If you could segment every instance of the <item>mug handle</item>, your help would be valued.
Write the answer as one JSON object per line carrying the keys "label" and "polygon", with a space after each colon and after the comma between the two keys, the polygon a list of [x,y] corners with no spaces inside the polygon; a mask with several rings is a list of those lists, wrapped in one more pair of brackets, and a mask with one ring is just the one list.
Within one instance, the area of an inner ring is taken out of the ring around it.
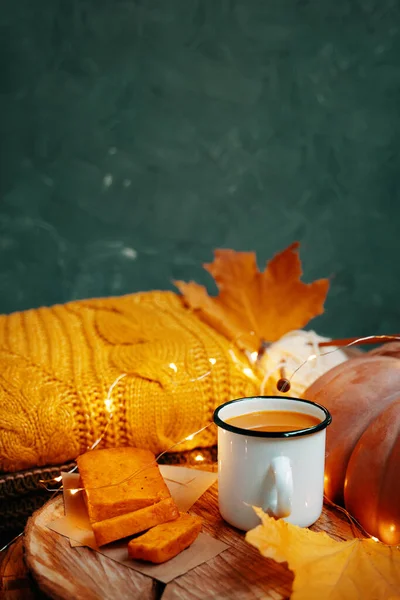
{"label": "mug handle", "polygon": [[268,508],[275,518],[283,518],[289,516],[292,510],[293,484],[293,480],[291,464],[289,458],[285,456],[279,456],[272,459],[270,465],[271,472],[273,476],[275,491],[274,497],[269,504]]}

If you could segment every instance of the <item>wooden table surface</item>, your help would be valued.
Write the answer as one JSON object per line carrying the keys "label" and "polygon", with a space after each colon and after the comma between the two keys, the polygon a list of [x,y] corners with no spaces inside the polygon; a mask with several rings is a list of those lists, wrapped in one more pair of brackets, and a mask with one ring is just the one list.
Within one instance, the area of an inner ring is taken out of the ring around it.
{"label": "wooden table surface", "polygon": [[[157,600],[188,600],[214,598],[218,599],[239,598],[244,600],[263,598],[277,600],[290,597],[292,576],[286,566],[262,557],[257,550],[245,542],[243,533],[225,523],[219,515],[217,499],[217,483],[196,502],[190,511],[202,517],[204,531],[228,544],[229,548],[213,559],[195,568],[166,585],[154,581],[148,577],[125,567],[87,548],[71,548],[68,540],[47,528],[46,523],[54,518],[54,511],[62,513],[62,498],[58,497],[36,512],[28,524],[24,539],[20,538],[9,548],[0,565],[1,597],[6,600],[39,599],[47,598],[96,600],[123,597]],[[340,540],[353,539],[353,533],[347,518],[336,510],[325,507],[319,521],[310,529],[327,531],[332,537]],[[65,587],[52,584],[51,567],[70,581]],[[36,583],[28,571],[23,555],[28,556],[28,562],[35,572]],[[117,588],[125,591],[123,596],[115,595]],[[96,573],[96,578],[87,574]]]}

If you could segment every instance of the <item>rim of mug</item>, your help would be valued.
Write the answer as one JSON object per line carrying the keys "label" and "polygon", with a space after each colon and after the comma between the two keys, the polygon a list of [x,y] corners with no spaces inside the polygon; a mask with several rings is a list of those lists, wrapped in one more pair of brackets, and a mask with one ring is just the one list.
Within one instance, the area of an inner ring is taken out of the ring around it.
{"label": "rim of mug", "polygon": [[[231,400],[224,403],[217,407],[213,414],[213,421],[217,426],[230,432],[251,437],[268,438],[289,438],[309,435],[326,429],[332,421],[332,417],[328,409],[320,404],[308,400],[292,397],[284,396],[251,396]],[[277,431],[270,432],[253,430],[235,426],[223,421],[219,416],[219,412],[224,408],[232,404],[249,400],[256,400],[259,399],[267,399],[290,400],[307,404],[322,410],[325,415],[325,419],[316,425],[308,428],[283,432]]]}

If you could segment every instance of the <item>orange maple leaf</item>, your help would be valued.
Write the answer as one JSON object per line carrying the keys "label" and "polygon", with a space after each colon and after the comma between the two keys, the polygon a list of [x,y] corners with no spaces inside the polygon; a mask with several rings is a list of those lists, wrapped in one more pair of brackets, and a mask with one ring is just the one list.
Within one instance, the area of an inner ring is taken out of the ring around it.
{"label": "orange maple leaf", "polygon": [[174,282],[182,294],[187,305],[199,313],[200,317],[224,335],[237,343],[240,347],[250,350],[258,350],[263,341],[272,342],[277,340],[289,331],[302,328],[314,317],[322,313],[330,282],[325,278],[306,285],[301,280],[302,270],[298,251],[299,243],[297,242],[275,256],[268,262],[264,273],[258,270],[255,253],[221,249],[214,252],[215,258],[213,263],[202,265],[213,277],[219,289],[219,295],[211,298],[204,287],[194,282],[187,283],[180,281]]}
{"label": "orange maple leaf", "polygon": [[262,524],[246,533],[246,540],[258,549],[262,555],[278,562],[287,562],[289,567],[294,573],[294,578],[291,599],[296,600],[400,600],[400,550],[369,539],[356,539],[344,542],[337,542],[324,532],[315,532],[292,525],[281,519],[277,520],[267,515],[260,509],[255,509],[262,520]]}

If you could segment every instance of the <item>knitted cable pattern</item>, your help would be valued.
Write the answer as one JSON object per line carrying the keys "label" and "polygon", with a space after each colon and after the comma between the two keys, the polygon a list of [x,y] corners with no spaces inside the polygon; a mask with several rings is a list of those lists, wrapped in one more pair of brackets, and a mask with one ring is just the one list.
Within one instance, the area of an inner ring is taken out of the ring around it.
{"label": "knitted cable pattern", "polygon": [[[113,298],[87,300],[0,316],[0,471],[11,472],[36,466],[59,464],[71,460],[89,448],[103,433],[109,418],[105,403],[109,387],[122,372],[128,374],[117,385],[112,393],[114,413],[101,443],[103,447],[134,445],[159,453],[211,421],[214,408],[228,399],[257,394],[258,387],[229,358],[229,342],[185,308],[180,297],[173,293],[156,291]],[[211,427],[194,439],[180,445],[178,450],[189,450],[197,446],[210,446],[216,442],[216,427]]]}

